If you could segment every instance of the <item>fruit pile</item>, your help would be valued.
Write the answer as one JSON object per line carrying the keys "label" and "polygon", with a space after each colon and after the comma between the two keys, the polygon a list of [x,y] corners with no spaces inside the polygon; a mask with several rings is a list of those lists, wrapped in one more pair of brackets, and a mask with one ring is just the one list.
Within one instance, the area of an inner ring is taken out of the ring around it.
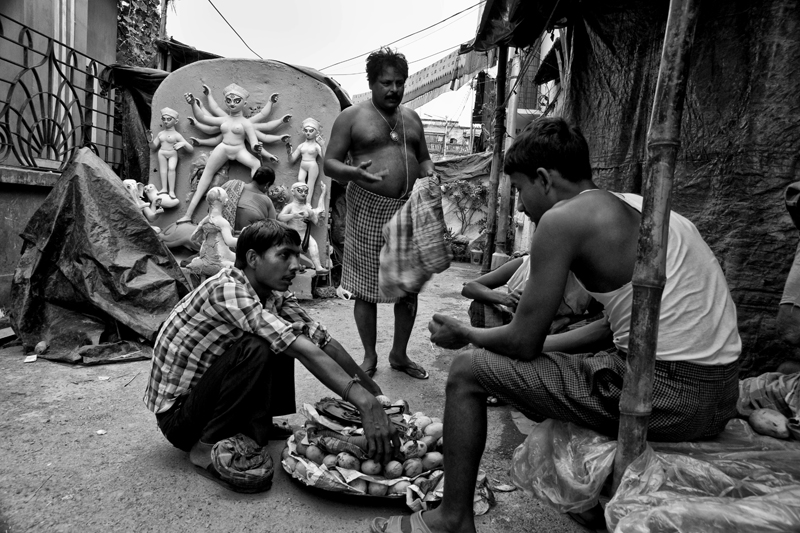
{"label": "fruit pile", "polygon": [[395,453],[395,459],[383,465],[367,457],[367,439],[355,426],[336,431],[320,423],[320,417],[307,421],[303,429],[298,429],[288,440],[282,454],[282,465],[287,472],[307,485],[329,490],[368,496],[397,498],[406,497],[407,501],[418,500],[428,502],[440,500],[444,481],[442,466],[443,461],[442,444],[443,425],[440,419],[429,417],[420,411],[412,415],[404,414],[392,417],[398,428],[402,429],[400,449]]}

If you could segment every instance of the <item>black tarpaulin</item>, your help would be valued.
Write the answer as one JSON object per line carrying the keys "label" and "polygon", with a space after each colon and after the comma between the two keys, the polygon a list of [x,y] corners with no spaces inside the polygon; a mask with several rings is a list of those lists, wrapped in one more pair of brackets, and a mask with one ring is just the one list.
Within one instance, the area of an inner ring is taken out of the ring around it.
{"label": "black tarpaulin", "polygon": [[161,323],[178,302],[190,289],[178,264],[160,240],[111,169],[88,148],[81,148],[67,165],[58,182],[40,208],[35,212],[21,236],[24,241],[22,256],[15,271],[11,289],[12,306],[10,314],[15,330],[26,346],[31,347],[43,339],[49,342],[52,352],[75,350],[83,344],[98,344],[103,330],[128,328],[146,340],[153,341]]}
{"label": "black tarpaulin", "polygon": [[118,91],[120,98],[120,125],[122,156],[122,168],[120,173],[124,179],[132,179],[142,183],[149,183],[150,151],[146,133],[150,127],[152,98],[157,88],[169,73],[163,70],[114,64],[104,70],[101,74],[104,83],[114,86]]}
{"label": "black tarpaulin", "polygon": [[[795,0],[736,0],[728,2],[702,2],[689,66],[687,90],[672,196],[672,208],[694,222],[722,265],[736,306],[743,345],[742,372],[754,375],[773,368],[794,353],[776,335],[775,318],[786,277],[797,246],[797,231],[785,210],[783,192],[789,184],[800,179],[800,8]],[[559,13],[568,15],[562,46],[565,65],[561,113],[582,128],[589,144],[597,184],[605,188],[622,192],[641,192],[647,153],[646,140],[669,8],[668,0],[599,0],[592,2],[497,0],[487,3],[487,14],[476,37],[475,47],[490,47],[493,41],[521,47],[536,40],[544,29],[548,10],[556,11],[552,25],[563,25]],[[519,3],[540,14],[520,19]],[[497,39],[490,39],[492,27],[507,31]]]}
{"label": "black tarpaulin", "polygon": [[578,0],[487,0],[479,27],[474,40],[468,45],[462,46],[460,53],[465,53],[470,50],[487,51],[501,45],[520,48],[525,48],[535,43],[544,30],[563,23],[567,16],[576,9],[575,5],[584,5]]}

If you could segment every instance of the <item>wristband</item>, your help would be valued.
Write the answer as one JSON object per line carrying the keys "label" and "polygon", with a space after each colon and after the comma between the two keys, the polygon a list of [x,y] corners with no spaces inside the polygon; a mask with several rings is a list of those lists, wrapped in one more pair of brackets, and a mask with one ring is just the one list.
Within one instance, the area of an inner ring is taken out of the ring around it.
{"label": "wristband", "polygon": [[354,376],[348,383],[345,387],[343,391],[341,396],[344,401],[349,401],[348,399],[348,395],[350,390],[354,384],[359,383],[360,383],[360,378],[359,380],[358,376]]}

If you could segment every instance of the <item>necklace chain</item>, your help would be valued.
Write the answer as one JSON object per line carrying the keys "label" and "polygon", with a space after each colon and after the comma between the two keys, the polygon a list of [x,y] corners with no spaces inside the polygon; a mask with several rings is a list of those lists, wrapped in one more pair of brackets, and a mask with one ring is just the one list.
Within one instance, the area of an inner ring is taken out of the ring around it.
{"label": "necklace chain", "polygon": [[[394,128],[390,125],[387,118],[378,109],[375,105],[371,98],[370,100],[372,106],[385,122],[390,129],[390,133],[389,135],[392,141],[399,142],[399,135],[395,131],[400,121],[396,120]],[[402,111],[401,116],[402,118]]]}
{"label": "necklace chain", "polygon": [[390,130],[390,137],[392,141],[399,142],[399,135],[394,131],[402,121],[403,127],[403,134],[404,162],[406,178],[405,185],[401,198],[405,197],[408,193],[409,185],[409,178],[408,165],[407,152],[406,133],[402,111],[399,107],[397,108],[400,114],[400,119],[396,120],[395,126],[393,129],[388,121],[375,105],[371,98],[370,100],[371,104],[386,123]]}

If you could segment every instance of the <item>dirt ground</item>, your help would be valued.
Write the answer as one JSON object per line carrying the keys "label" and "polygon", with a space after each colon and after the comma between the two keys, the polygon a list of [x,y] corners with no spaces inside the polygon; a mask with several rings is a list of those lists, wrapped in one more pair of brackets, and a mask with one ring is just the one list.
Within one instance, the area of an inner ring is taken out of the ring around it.
{"label": "dirt ground", "polygon": [[[143,406],[142,397],[149,370],[149,361],[90,367],[72,366],[40,360],[26,365],[21,348],[0,349],[0,533],[32,531],[51,532],[203,531],[312,532],[340,533],[367,532],[372,517],[408,513],[404,505],[391,501],[313,491],[302,486],[277,466],[272,490],[252,496],[232,493],[196,474],[185,453],[171,446],[159,432],[153,415]],[[465,319],[468,303],[460,294],[462,283],[478,276],[478,266],[456,262],[448,271],[433,278],[420,297],[419,312],[409,349],[411,357],[427,368],[431,379],[422,382],[390,369],[386,359],[392,340],[392,306],[379,306],[379,363],[376,379],[391,399],[405,398],[414,410],[442,417],[444,406],[444,387],[453,352],[431,346],[426,325],[433,312],[441,312]],[[496,493],[497,505],[477,520],[478,532],[580,532],[586,530],[522,491]],[[513,451],[525,438],[512,421],[510,407],[496,407],[489,410],[489,436],[481,467],[495,483],[510,483],[508,472]],[[312,315],[322,321],[358,362],[362,354],[349,300],[319,299],[303,303]],[[312,403],[331,393],[298,364],[296,368],[297,404]],[[283,443],[270,444],[273,459],[278,459]],[[288,418],[295,425],[304,422],[299,414]]]}

